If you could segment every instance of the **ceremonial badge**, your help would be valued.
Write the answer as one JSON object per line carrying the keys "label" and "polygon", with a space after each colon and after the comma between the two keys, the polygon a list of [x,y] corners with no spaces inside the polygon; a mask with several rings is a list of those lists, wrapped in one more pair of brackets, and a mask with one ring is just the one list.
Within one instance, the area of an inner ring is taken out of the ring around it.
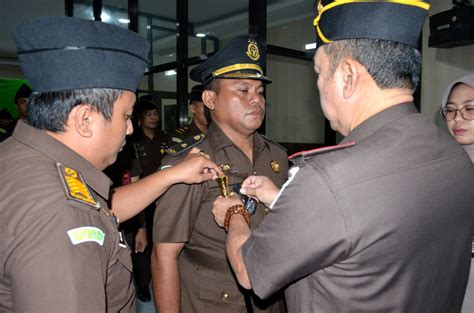
{"label": "ceremonial badge", "polygon": [[280,173],[280,167],[279,163],[275,160],[272,160],[270,163],[272,170],[276,173]]}
{"label": "ceremonial badge", "polygon": [[69,167],[65,167],[65,166],[57,162],[57,166],[59,173],[63,180],[63,184],[68,198],[85,204],[90,205],[98,209],[100,208],[100,205],[93,197],[87,186],[79,172]]}
{"label": "ceremonial badge", "polygon": [[219,187],[221,195],[222,196],[226,198],[230,196],[231,196],[231,192],[229,189],[229,179],[228,174],[233,164],[231,163],[224,163],[218,165],[223,174],[215,179]]}
{"label": "ceremonial badge", "polygon": [[246,54],[251,60],[255,61],[259,60],[260,56],[260,52],[257,44],[255,40],[250,38],[249,37],[248,44]]}

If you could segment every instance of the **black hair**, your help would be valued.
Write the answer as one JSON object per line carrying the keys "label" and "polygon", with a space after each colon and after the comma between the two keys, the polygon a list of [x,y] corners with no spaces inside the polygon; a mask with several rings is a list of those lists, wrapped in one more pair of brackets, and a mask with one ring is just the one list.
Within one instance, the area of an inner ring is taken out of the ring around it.
{"label": "black hair", "polygon": [[20,98],[29,98],[32,93],[32,89],[26,84],[24,82],[17,91],[15,95],[14,101],[17,105],[19,97]]}
{"label": "black hair", "polygon": [[76,105],[86,104],[91,106],[104,116],[107,121],[110,121],[113,113],[113,105],[122,94],[124,90],[104,88],[92,88],[90,89],[82,89],[53,92],[33,92],[28,103],[28,121],[30,125],[38,129],[48,130],[54,132],[61,132],[65,131],[65,127],[70,113]]}
{"label": "black hair", "polygon": [[204,84],[204,90],[210,90],[216,92],[214,93],[219,93],[220,87],[220,80],[219,78],[215,78],[208,81]]}
{"label": "black hair", "polygon": [[344,58],[352,58],[364,66],[379,88],[384,89],[402,88],[407,89],[416,90],[420,80],[421,66],[421,55],[418,50],[405,44],[385,40],[367,39],[350,39],[346,40],[335,41],[323,47],[329,58],[330,66],[330,76],[333,75],[337,67]]}

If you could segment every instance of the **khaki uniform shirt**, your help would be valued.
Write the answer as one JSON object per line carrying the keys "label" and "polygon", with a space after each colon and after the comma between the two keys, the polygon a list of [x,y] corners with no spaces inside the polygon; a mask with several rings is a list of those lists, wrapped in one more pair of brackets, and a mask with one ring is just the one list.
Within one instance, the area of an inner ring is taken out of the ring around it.
{"label": "khaki uniform shirt", "polygon": [[[0,171],[4,182],[0,191],[0,312],[36,312],[40,313],[89,312],[134,312],[134,290],[131,279],[131,259],[128,247],[119,244],[119,234],[115,223],[107,208],[110,180],[87,161],[66,146],[46,134],[20,121],[11,137],[0,145]],[[74,177],[81,174],[86,186]],[[70,194],[66,193],[66,177],[69,182]]]}
{"label": "khaki uniform shirt", "polygon": [[289,182],[276,201],[270,214],[244,245],[242,252],[251,283],[257,296],[266,297],[287,284],[291,284],[284,293],[290,312],[352,313],[389,312],[407,313],[434,312],[460,312],[470,264],[471,240],[474,217],[473,168],[468,157],[462,148],[418,113],[412,104],[400,104],[379,113],[361,124],[344,139],[343,144],[354,140],[355,146],[310,157],[301,165],[290,170]]}
{"label": "khaki uniform shirt", "polygon": [[137,157],[140,163],[141,167],[143,171],[141,176],[145,177],[157,171],[161,163],[162,158],[165,151],[168,147],[169,135],[168,135],[160,130],[156,130],[153,139],[151,139],[144,134],[140,127],[133,136],[135,148]]}
{"label": "khaki uniform shirt", "polygon": [[[212,206],[214,201],[220,194],[216,181],[209,181],[205,183],[189,185],[179,184],[170,188],[158,201],[154,221],[153,234],[154,242],[185,242],[184,249],[180,256],[179,262],[181,283],[181,308],[183,313],[192,312],[246,312],[244,297],[227,261],[225,250],[226,233],[223,229],[218,227],[212,216]],[[240,183],[248,176],[255,173],[269,177],[280,187],[286,179],[288,164],[286,153],[282,148],[266,140],[258,134],[254,135],[253,164],[246,156],[218,127],[215,123],[212,123],[203,141],[196,146],[210,155],[210,158],[218,164],[227,163],[232,163],[232,174],[229,178],[230,188],[236,183]],[[257,227],[265,216],[264,206],[259,204],[255,213],[251,218],[251,229]],[[262,311],[268,312],[278,312],[280,303]],[[177,162],[177,157],[173,158],[165,158],[164,165]],[[255,305],[254,312],[262,312],[259,308]],[[261,307],[266,308],[269,303],[261,303]],[[276,169],[277,162],[280,170],[273,170],[272,165]]]}

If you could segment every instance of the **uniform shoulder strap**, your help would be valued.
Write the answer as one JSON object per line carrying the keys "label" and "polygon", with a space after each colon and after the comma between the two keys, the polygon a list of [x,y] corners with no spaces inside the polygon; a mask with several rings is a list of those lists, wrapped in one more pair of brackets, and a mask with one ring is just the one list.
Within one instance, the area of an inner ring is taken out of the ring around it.
{"label": "uniform shoulder strap", "polygon": [[347,142],[347,143],[336,145],[319,148],[310,150],[306,150],[298,152],[288,157],[288,159],[294,163],[295,164],[299,164],[301,160],[307,159],[307,158],[324,153],[328,153],[333,151],[347,148],[355,145],[357,143],[353,142]]}
{"label": "uniform shoulder strap", "polygon": [[61,163],[57,163],[57,167],[59,175],[63,184],[66,195],[67,198],[93,207],[100,210],[100,203],[96,200],[94,198],[83,178],[80,172],[70,167],[65,166]]}
{"label": "uniform shoulder strap", "polygon": [[173,157],[181,154],[187,151],[194,146],[200,143],[205,138],[205,134],[199,134],[186,138],[179,143],[172,146],[165,150],[169,155],[173,156]]}

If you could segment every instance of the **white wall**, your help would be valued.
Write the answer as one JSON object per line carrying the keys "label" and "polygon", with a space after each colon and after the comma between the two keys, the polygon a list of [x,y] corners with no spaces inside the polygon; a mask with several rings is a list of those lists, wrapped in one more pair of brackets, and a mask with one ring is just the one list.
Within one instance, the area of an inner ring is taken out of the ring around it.
{"label": "white wall", "polygon": [[[65,0],[13,0],[0,0],[0,19],[2,27],[0,33],[0,78],[24,78],[23,74],[16,58],[16,50],[11,34],[19,24],[27,20],[40,16],[61,16],[65,15]],[[15,14],[11,12],[17,12],[21,9],[21,14]],[[9,8],[14,8],[11,10],[7,9]]]}
{"label": "white wall", "polygon": [[[461,77],[470,73],[474,73],[474,45],[465,46],[446,49],[428,47],[429,27],[428,21],[425,22],[423,33],[423,57],[421,107],[421,112],[437,124],[440,128],[445,129],[445,124],[440,117],[437,110],[439,108],[442,96],[447,85],[451,82]],[[448,0],[432,0],[429,14],[432,15],[452,8],[452,1]]]}
{"label": "white wall", "polygon": [[[313,62],[269,54],[267,58],[267,74],[273,81],[267,88],[266,134],[274,140],[281,142],[320,143],[324,143],[324,117],[319,102],[319,97],[316,85],[316,78],[313,68]],[[315,33],[312,23],[312,18],[306,18],[299,21],[289,23],[284,26],[273,27],[267,30],[267,43],[299,50],[303,49],[304,45],[315,41]]]}

